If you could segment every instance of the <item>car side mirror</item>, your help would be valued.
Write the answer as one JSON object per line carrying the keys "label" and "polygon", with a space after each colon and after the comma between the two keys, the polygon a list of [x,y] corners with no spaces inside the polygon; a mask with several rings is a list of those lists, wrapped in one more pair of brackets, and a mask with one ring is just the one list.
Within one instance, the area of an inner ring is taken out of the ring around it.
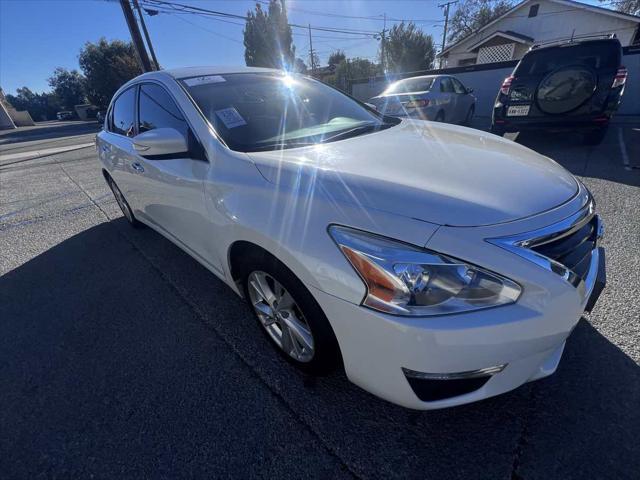
{"label": "car side mirror", "polygon": [[468,94],[473,93],[474,89],[472,88],[467,88],[466,91]]}
{"label": "car side mirror", "polygon": [[184,135],[174,128],[157,128],[139,134],[133,138],[133,147],[138,154],[144,157],[164,156],[169,155],[186,154],[189,150],[187,139]]}
{"label": "car side mirror", "polygon": [[378,111],[377,107],[375,107],[377,106],[371,103],[365,102],[365,106],[366,104],[367,106],[375,111]]}

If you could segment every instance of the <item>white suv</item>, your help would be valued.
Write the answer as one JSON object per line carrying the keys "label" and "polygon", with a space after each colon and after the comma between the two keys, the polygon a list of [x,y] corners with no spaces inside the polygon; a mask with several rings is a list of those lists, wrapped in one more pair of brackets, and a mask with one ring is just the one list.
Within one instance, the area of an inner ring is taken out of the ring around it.
{"label": "white suv", "polygon": [[496,395],[555,372],[566,340],[585,308],[591,308],[604,285],[604,256],[596,244],[602,229],[587,188],[556,163],[508,140],[467,128],[422,121],[385,117],[361,103],[313,79],[265,69],[209,67],[153,72],[135,78],[116,92],[97,140],[102,172],[130,224],[146,224],[178,245],[248,301],[269,339],[286,359],[309,373],[325,373],[342,364],[350,381],[383,398],[414,409],[443,408]]}

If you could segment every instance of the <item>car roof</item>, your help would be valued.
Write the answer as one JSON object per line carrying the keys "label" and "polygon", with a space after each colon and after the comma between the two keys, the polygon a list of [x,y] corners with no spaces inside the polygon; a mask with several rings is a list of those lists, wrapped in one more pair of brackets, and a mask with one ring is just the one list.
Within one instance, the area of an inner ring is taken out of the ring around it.
{"label": "car roof", "polygon": [[610,43],[618,48],[622,47],[618,39],[614,37],[610,38],[583,38],[577,37],[572,39],[568,38],[534,44],[527,53],[537,51],[561,47],[566,48],[588,44],[594,44],[598,43],[605,44]]}
{"label": "car roof", "polygon": [[407,80],[422,79],[435,79],[435,78],[447,76],[448,75],[424,75],[422,76],[409,77],[402,79],[398,80],[398,82]]}
{"label": "car roof", "polygon": [[194,66],[192,67],[187,67],[164,70],[162,71],[177,79],[199,76],[228,74],[239,73],[268,73],[281,72],[281,70],[256,67],[232,66]]}
{"label": "car roof", "polygon": [[281,70],[257,67],[229,66],[194,66],[180,68],[161,70],[144,73],[130,80],[120,87],[114,95],[114,98],[131,86],[145,80],[156,80],[165,81],[169,79],[176,80],[192,77],[197,77],[211,75],[217,75],[243,73],[281,73]]}

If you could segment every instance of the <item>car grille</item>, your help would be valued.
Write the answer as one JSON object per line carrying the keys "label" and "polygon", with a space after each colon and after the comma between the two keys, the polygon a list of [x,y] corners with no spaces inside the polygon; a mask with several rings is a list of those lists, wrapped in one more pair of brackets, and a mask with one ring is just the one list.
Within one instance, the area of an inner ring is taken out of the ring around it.
{"label": "car grille", "polygon": [[583,295],[587,295],[592,287],[594,279],[594,272],[598,271],[598,265],[603,257],[596,244],[603,233],[603,226],[601,220],[595,213],[595,204],[590,196],[582,209],[571,216],[552,225],[532,231],[505,237],[487,239],[487,241],[506,249],[560,276],[575,287],[579,289]]}
{"label": "car grille", "polygon": [[574,273],[579,279],[584,280],[589,270],[592,252],[596,247],[597,240],[599,233],[599,223],[598,218],[595,214],[584,225],[572,228],[564,232],[560,232],[552,238],[539,243],[535,243],[529,246],[530,249],[558,263]]}

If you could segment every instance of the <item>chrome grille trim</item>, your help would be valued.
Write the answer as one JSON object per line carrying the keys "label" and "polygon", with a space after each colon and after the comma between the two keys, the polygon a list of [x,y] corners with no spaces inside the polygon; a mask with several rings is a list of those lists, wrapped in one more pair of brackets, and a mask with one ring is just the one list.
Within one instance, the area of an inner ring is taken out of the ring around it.
{"label": "chrome grille trim", "polygon": [[539,253],[532,249],[564,238],[574,233],[596,217],[596,238],[601,238],[604,231],[603,225],[599,217],[595,216],[595,202],[591,196],[588,201],[584,207],[574,214],[567,218],[551,225],[535,230],[510,236],[485,239],[490,243],[505,249],[536,264],[541,267],[558,275],[580,290],[583,296],[592,289],[595,278],[593,271],[595,266],[597,270],[598,255],[597,246],[592,250],[589,269],[584,279],[564,265],[553,259]]}

